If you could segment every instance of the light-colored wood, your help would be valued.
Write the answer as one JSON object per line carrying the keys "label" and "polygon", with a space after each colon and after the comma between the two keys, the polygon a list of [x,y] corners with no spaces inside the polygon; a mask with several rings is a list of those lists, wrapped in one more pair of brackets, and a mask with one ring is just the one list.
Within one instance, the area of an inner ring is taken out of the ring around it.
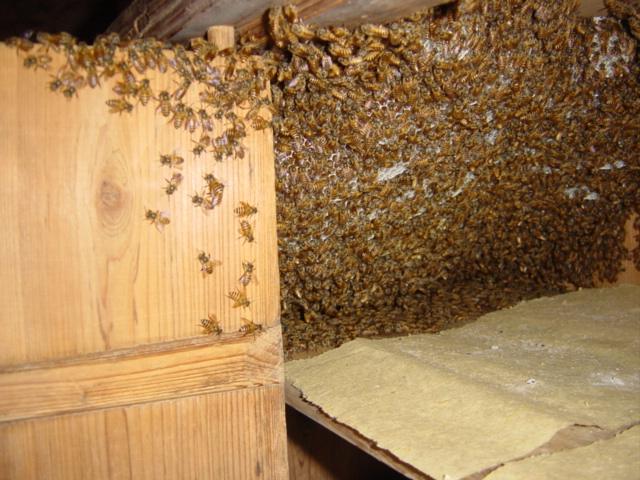
{"label": "light-colored wood", "polygon": [[234,27],[230,26],[213,26],[207,29],[207,38],[209,42],[216,44],[219,49],[224,49],[228,48],[233,47],[235,41],[234,37],[235,33]]}
{"label": "light-colored wood", "polygon": [[431,478],[409,465],[403,462],[398,459],[388,451],[377,447],[374,442],[366,438],[355,430],[333,419],[327,415],[320,409],[304,400],[300,391],[291,384],[287,382],[285,385],[285,395],[286,403],[293,408],[321,425],[337,435],[395,470],[412,479],[427,479]]}
{"label": "light-colored wood", "polygon": [[[0,45],[0,136],[0,155],[3,165],[3,187],[0,191],[0,242],[4,246],[0,257],[0,365],[39,361],[201,335],[199,320],[213,312],[226,332],[239,331],[242,316],[271,327],[279,323],[279,293],[272,138],[271,130],[254,131],[248,128],[245,157],[216,162],[210,157],[195,158],[191,151],[194,145],[188,131],[175,129],[150,106],[136,106],[132,115],[107,114],[106,100],[113,97],[113,82],[104,82],[102,88],[81,90],[78,98],[68,99],[48,91],[49,72],[24,69],[16,51]],[[225,184],[223,203],[207,215],[192,205],[190,196],[203,188],[205,172],[211,172]],[[159,155],[176,152],[185,158],[184,179],[178,191],[169,198],[162,189],[172,170],[160,166]],[[256,266],[255,280],[246,288],[251,304],[249,309],[234,309],[227,294],[238,287],[243,261],[253,261]],[[250,221],[255,227],[255,243],[245,243],[240,239],[238,218],[233,211],[241,200],[257,206],[259,212]],[[144,220],[145,208],[170,211],[171,223],[161,234]],[[202,249],[223,263],[204,279],[197,256]],[[154,91],[176,88],[176,81],[167,75],[151,77]],[[197,92],[189,92],[186,101],[198,107]],[[220,135],[223,125],[217,124],[215,134]]]}
{"label": "light-colored wood", "polygon": [[[149,36],[176,41],[180,41],[199,36],[212,24],[233,25],[240,34],[250,32],[261,35],[265,34],[263,15],[271,7],[288,3],[297,5],[300,17],[306,21],[320,25],[346,25],[353,26],[365,23],[385,23],[408,15],[418,10],[449,3],[445,0],[348,0],[293,0],[289,2],[278,0],[256,0],[249,2],[230,0],[133,0],[130,4],[109,27],[109,31],[132,37]],[[579,11],[582,16],[596,16],[606,14],[602,0],[581,0]]]}
{"label": "light-colored wood", "polygon": [[70,480],[107,479],[157,480],[198,479],[270,479],[279,480],[287,478],[283,408],[273,408],[284,404],[282,387],[274,386],[204,395],[168,401],[18,422],[0,424],[0,479]]}
{"label": "light-colored wood", "polygon": [[238,339],[238,334],[225,340],[204,342],[200,339],[157,344],[150,348],[131,348],[87,358],[73,358],[0,370],[0,422],[58,414],[84,411],[232,390],[283,383],[282,348],[279,327],[273,327],[254,340],[251,336]]}
{"label": "light-colored wood", "polygon": [[[194,138],[185,130],[176,130],[150,106],[136,105],[131,115],[107,114],[106,100],[112,98],[114,81],[101,80],[103,88],[79,90],[79,98],[68,99],[50,92],[47,85],[62,60],[53,53],[55,66],[48,72],[26,70],[15,50],[0,44],[0,148],[5,186],[0,189],[0,241],[4,247],[0,253],[0,479],[122,479],[287,478],[282,367],[272,131],[247,129],[244,157],[216,162],[210,155],[193,156]],[[205,173],[213,173],[225,186],[222,203],[207,215],[192,205],[190,195],[203,190]],[[177,153],[185,158],[182,186],[169,198],[162,189],[173,170],[160,166],[160,154]],[[227,295],[238,287],[243,261],[255,262],[254,280],[246,287],[250,308],[234,309]],[[258,214],[249,220],[254,227],[255,243],[240,240],[239,220],[233,211],[242,200],[258,207]],[[170,212],[171,223],[161,233],[144,219],[146,208]],[[203,336],[199,321],[215,313],[224,331],[220,337]],[[148,73],[154,92],[176,89],[177,77]],[[197,257],[202,250],[221,262],[212,275],[203,277]],[[264,326],[265,333],[241,336],[242,316]],[[197,91],[190,91],[183,100],[197,109],[200,105]],[[214,137],[221,134],[225,125],[216,123]]]}

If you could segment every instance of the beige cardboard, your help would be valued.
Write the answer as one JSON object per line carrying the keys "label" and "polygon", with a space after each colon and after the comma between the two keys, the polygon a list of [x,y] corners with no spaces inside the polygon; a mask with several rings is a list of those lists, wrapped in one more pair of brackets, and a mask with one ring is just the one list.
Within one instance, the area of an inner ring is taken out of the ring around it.
{"label": "beige cardboard", "polygon": [[485,478],[489,480],[523,480],[528,479],[563,480],[578,478],[582,480],[599,480],[606,479],[625,480],[640,479],[640,425],[623,432],[611,439],[599,441],[587,446],[555,453],[550,455],[545,455],[528,458],[518,462],[510,463],[494,471]]}
{"label": "beige cardboard", "polygon": [[403,461],[436,478],[459,478],[526,455],[549,440],[559,430],[572,424],[593,425],[615,430],[640,420],[640,287],[624,285],[616,288],[578,291],[569,294],[522,303],[516,307],[487,315],[472,324],[438,334],[379,340],[358,339],[312,359],[289,362],[286,366],[287,380],[303,392],[305,397],[332,417],[354,428]]}

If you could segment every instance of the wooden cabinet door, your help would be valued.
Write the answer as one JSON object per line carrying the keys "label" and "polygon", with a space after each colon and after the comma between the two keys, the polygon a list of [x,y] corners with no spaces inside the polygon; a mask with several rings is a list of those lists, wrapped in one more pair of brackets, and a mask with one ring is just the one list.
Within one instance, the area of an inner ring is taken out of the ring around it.
{"label": "wooden cabinet door", "polygon": [[[114,95],[115,80],[102,80],[100,88],[83,88],[71,99],[50,91],[48,85],[58,65],[46,71],[25,69],[17,50],[0,44],[0,160],[2,167],[0,196],[0,479],[194,479],[287,478],[279,299],[272,131],[248,129],[244,157],[217,162],[209,155],[193,156],[193,136],[183,129],[176,130],[152,105],[136,105],[131,114],[109,114],[105,102]],[[222,203],[207,214],[193,205],[190,195],[202,190],[206,173],[212,173],[225,185]],[[170,197],[162,190],[173,171],[159,163],[161,153],[184,156],[183,182]],[[250,306],[236,309],[228,295],[238,288],[244,261],[255,264],[254,279],[245,287]],[[249,218],[256,240],[248,243],[240,238],[239,219],[234,211],[242,200],[256,206],[259,212]],[[171,221],[161,232],[145,219],[146,209],[166,211]],[[177,79],[168,74],[149,76],[154,91],[175,89]],[[199,321],[215,314],[224,332],[220,335],[204,335]],[[212,274],[202,274],[198,253],[207,252],[216,262]],[[243,318],[263,326],[262,333],[242,335]],[[197,92],[188,92],[184,102],[198,104]],[[220,135],[225,125],[217,120],[213,134]],[[63,59],[54,55],[54,65]]]}

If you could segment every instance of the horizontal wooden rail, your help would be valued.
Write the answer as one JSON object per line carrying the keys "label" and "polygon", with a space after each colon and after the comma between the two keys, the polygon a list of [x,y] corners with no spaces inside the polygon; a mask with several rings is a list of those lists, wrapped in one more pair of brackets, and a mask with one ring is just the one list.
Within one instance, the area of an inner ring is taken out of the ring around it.
{"label": "horizontal wooden rail", "polygon": [[278,325],[256,336],[235,334],[219,337],[201,337],[124,349],[98,354],[0,369],[0,423],[24,419],[143,403],[279,383],[283,383],[283,370],[281,356],[281,333]]}

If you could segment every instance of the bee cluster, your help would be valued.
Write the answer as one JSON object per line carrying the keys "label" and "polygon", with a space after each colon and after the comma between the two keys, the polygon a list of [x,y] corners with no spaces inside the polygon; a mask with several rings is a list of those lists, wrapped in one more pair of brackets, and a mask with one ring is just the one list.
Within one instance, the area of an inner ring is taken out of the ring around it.
{"label": "bee cluster", "polygon": [[[637,49],[639,12],[627,2],[606,1],[613,16],[585,19],[577,15],[577,1],[489,0],[460,2],[381,26],[323,28],[305,24],[287,7],[270,11],[269,30],[276,48],[266,54],[279,60],[272,91],[277,114],[273,120],[276,153],[278,225],[284,338],[287,353],[333,347],[356,336],[391,335],[437,331],[527,298],[614,279],[628,254],[623,246],[625,220],[640,209],[640,91]],[[634,250],[635,264],[640,267],[640,250]]]}
{"label": "bee cluster", "polygon": [[[246,155],[242,141],[247,135],[245,121],[255,129],[264,129],[271,124],[263,117],[262,108],[271,106],[266,90],[268,76],[261,60],[251,56],[255,43],[239,49],[231,48],[221,50],[215,44],[195,38],[188,47],[164,43],[153,39],[123,40],[114,34],[99,36],[92,45],[88,45],[65,33],[56,34],[40,33],[32,34],[8,40],[23,56],[24,67],[54,71],[52,52],[63,57],[64,61],[51,76],[48,86],[51,91],[62,93],[67,99],[77,96],[79,90],[86,87],[95,88],[110,80],[115,97],[106,101],[110,113],[121,114],[132,112],[137,105],[144,107],[155,103],[156,112],[167,119],[174,128],[188,131],[195,145],[191,152],[194,157],[206,156],[205,160],[222,161],[229,158],[242,159]],[[203,187],[191,197],[192,204],[207,214],[222,203],[226,185],[212,173],[205,173]],[[183,181],[184,157],[175,153],[159,155],[160,167],[170,168],[171,172],[162,187],[167,196],[175,195]],[[241,288],[230,292],[228,296],[234,308],[248,308],[251,303],[245,294],[255,268],[253,262],[243,262],[239,281]],[[240,238],[245,242],[254,242],[253,225],[245,218],[257,214],[257,208],[241,201],[235,212],[239,219]],[[171,223],[170,212],[158,209],[145,209],[145,220],[162,232]],[[172,73],[178,80],[174,91],[156,90],[148,74]],[[202,250],[197,257],[203,277],[211,276],[221,263]],[[211,314],[199,323],[205,334],[222,334],[222,328],[215,315]],[[241,334],[261,332],[262,326],[244,318]],[[214,133],[214,123],[223,124],[223,131],[217,137]],[[197,106],[188,101],[195,96],[200,100]]]}
{"label": "bee cluster", "polygon": [[[82,86],[96,87],[103,78],[116,77],[115,98],[107,103],[112,113],[130,113],[136,104],[150,104],[175,127],[193,134],[193,156],[210,155],[212,159],[243,158],[247,124],[257,130],[270,126],[261,111],[271,109],[276,151],[278,232],[284,337],[287,353],[331,347],[360,335],[386,335],[436,331],[526,298],[615,278],[628,254],[623,245],[625,220],[634,212],[640,213],[640,72],[637,48],[640,14],[632,3],[605,0],[611,16],[583,19],[577,15],[577,1],[511,0],[463,0],[384,25],[364,25],[352,28],[305,25],[290,6],[271,9],[268,18],[269,38],[244,37],[238,47],[222,50],[199,38],[186,47],[147,39],[123,41],[113,35],[100,36],[92,47],[64,35],[38,34],[39,46],[24,38],[12,40],[29,68],[49,68],[51,48],[68,59],[48,85],[71,99]],[[191,201],[206,213],[221,202],[225,185],[211,174]],[[143,74],[148,69],[177,74],[176,90],[155,92]],[[245,289],[254,271],[254,264],[244,261],[240,287],[227,295],[236,309],[250,306]],[[244,201],[235,209],[243,242],[255,241],[250,219],[258,210]],[[145,217],[160,229],[170,222],[167,213],[150,209]],[[174,154],[161,156],[161,165],[180,169],[184,159]],[[183,176],[175,171],[163,189],[169,196],[178,188]],[[215,316],[201,321],[206,333],[221,333]],[[186,91],[197,88],[200,105],[186,104]],[[246,319],[242,333],[258,333],[262,327]],[[203,252],[198,258],[205,274],[209,272],[210,256]],[[213,121],[224,121],[224,133],[214,136]],[[261,93],[270,81],[272,100]],[[640,248],[631,254],[640,269]],[[640,219],[634,228],[640,238]]]}

